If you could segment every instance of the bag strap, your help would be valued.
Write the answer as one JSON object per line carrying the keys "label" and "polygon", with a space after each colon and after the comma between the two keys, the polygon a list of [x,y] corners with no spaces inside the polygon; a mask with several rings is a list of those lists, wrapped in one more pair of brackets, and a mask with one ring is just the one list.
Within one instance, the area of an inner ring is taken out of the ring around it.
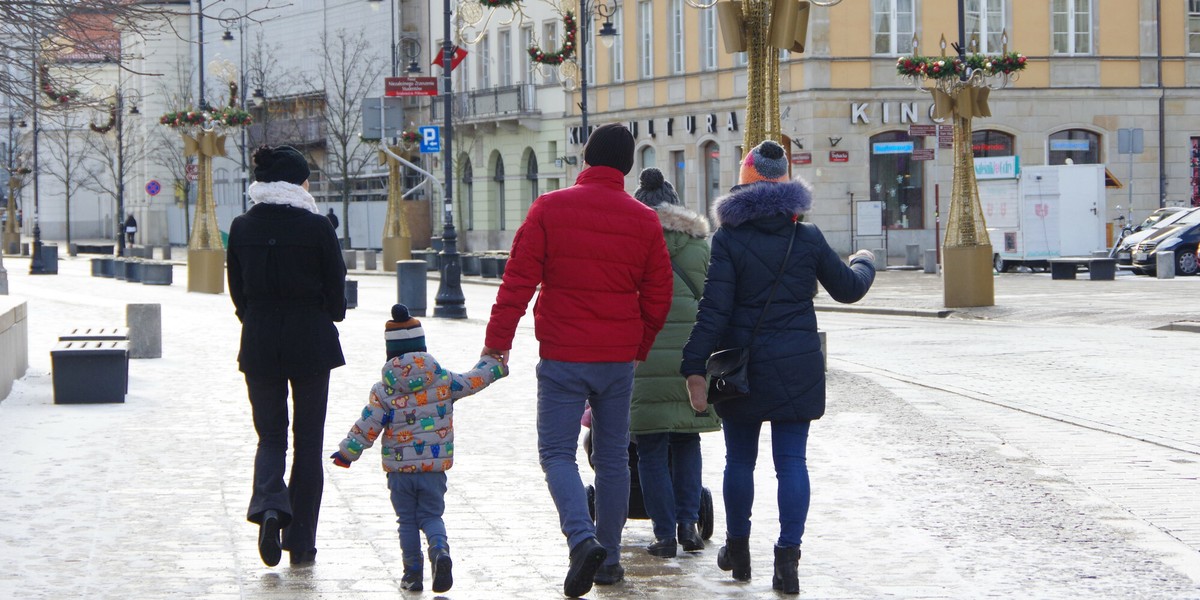
{"label": "bag strap", "polygon": [[697,300],[701,299],[702,295],[701,293],[690,279],[684,272],[675,262],[674,260],[671,260],[671,265],[674,272],[681,278]]}
{"label": "bag strap", "polygon": [[761,314],[757,321],[750,340],[755,339],[762,321],[773,299],[777,287],[781,279],[782,274],[786,267],[794,242],[799,225],[799,221],[795,221],[793,231],[782,263],[768,297],[767,301]]}

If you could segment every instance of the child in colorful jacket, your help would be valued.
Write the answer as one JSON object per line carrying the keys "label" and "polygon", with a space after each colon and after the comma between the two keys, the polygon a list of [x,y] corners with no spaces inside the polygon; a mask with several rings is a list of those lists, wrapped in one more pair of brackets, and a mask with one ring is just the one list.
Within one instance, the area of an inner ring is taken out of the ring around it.
{"label": "child in colorful jacket", "polygon": [[382,368],[382,380],[374,384],[361,416],[331,457],[336,465],[347,468],[382,435],[382,460],[394,509],[397,516],[404,569],[401,584],[403,590],[420,591],[423,586],[423,563],[420,544],[420,531],[426,535],[435,592],[444,592],[452,587],[452,566],[443,515],[447,485],[446,471],[452,467],[454,451],[453,426],[453,401],[478,392],[508,373],[507,367],[491,356],[483,356],[471,371],[460,374],[447,371],[427,352],[423,328],[402,303],[392,307],[392,319],[384,326],[388,360]]}

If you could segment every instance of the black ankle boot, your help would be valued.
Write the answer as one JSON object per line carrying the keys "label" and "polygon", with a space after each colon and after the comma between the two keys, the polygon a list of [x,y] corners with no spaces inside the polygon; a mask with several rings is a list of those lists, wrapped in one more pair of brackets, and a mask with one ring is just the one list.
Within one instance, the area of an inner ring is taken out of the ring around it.
{"label": "black ankle boot", "polygon": [[448,591],[453,586],[452,565],[452,560],[449,554],[449,548],[441,546],[435,546],[430,549],[429,554],[432,576],[432,590],[437,593]]}
{"label": "black ankle boot", "polygon": [[731,571],[734,579],[740,581],[749,581],[751,577],[751,570],[748,537],[734,538],[727,535],[726,542],[719,550],[717,560],[719,568],[726,571]]}
{"label": "black ankle boot", "polygon": [[798,563],[801,553],[799,546],[789,546],[783,547],[776,545],[774,549],[775,558],[772,585],[773,589],[781,591],[786,594],[799,594],[798,571]]}

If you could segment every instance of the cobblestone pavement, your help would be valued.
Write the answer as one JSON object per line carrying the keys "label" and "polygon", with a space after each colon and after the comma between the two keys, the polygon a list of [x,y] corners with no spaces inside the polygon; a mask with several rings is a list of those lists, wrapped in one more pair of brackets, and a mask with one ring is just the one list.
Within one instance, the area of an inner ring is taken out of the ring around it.
{"label": "cobblestone pavement", "polygon": [[[813,427],[810,455],[814,495],[801,564],[802,598],[1200,598],[1197,537],[1195,380],[1159,357],[1198,355],[1200,334],[1147,330],[1188,313],[1152,308],[1162,290],[1194,298],[1200,279],[1108,281],[1139,309],[1112,313],[1123,301],[1096,298],[1102,282],[1050,282],[1048,275],[1011,274],[997,278],[998,314],[965,320],[823,313],[819,317],[830,338],[830,413]],[[64,259],[56,276],[28,277],[27,260],[6,257],[11,294],[28,300],[30,368],[0,409],[0,598],[417,598],[399,591],[400,555],[384,477],[372,452],[350,470],[327,467],[317,563],[310,568],[264,567],[257,557],[254,526],[245,523],[254,441],[243,383],[234,363],[238,327],[227,295],[186,294],[182,267],[169,288],[92,278],[86,259]],[[446,518],[456,565],[452,598],[560,598],[567,553],[536,459],[533,399],[536,343],[525,321],[513,352],[513,376],[459,405],[456,422],[460,452],[450,476]],[[54,406],[48,353],[58,332],[73,325],[121,325],[127,302],[162,304],[164,358],[131,362],[130,392],[123,405]],[[631,520],[625,530],[627,582],[592,591],[591,598],[769,598],[775,484],[769,464],[769,429],[764,429],[752,544],[754,580],[737,585],[715,567],[715,543],[699,555],[655,560],[640,549],[652,539],[648,520]],[[349,365],[333,373],[325,444],[332,448],[354,421],[383,357],[381,329],[396,293],[394,277],[359,275],[359,305],[339,327]],[[468,320],[423,319],[432,352],[453,369],[466,368],[477,355],[494,286],[467,284]],[[924,275],[884,273],[867,307],[936,310]],[[704,436],[705,481],[717,500],[716,543],[722,536],[721,437]],[[1071,291],[1123,323],[1116,327],[1093,327],[1089,308],[1078,309],[1082,324],[1067,325]]]}

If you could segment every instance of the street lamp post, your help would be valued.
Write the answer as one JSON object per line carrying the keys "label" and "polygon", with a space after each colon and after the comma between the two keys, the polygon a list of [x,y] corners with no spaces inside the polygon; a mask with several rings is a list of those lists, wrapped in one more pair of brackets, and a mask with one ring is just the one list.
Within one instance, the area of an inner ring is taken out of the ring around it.
{"label": "street lamp post", "polygon": [[[226,28],[222,37],[222,41],[227,44],[234,41],[234,36],[230,28],[230,22],[237,20],[239,55],[238,70],[239,94],[238,101],[241,109],[246,111],[246,97],[247,93],[245,59],[245,35],[244,31],[245,23],[242,15],[232,8],[225,8],[217,18],[224,23]],[[239,148],[239,164],[241,171],[242,192],[241,197],[243,214],[248,210],[248,197],[249,171],[247,157],[247,132],[244,126],[240,132],[241,141]]]}
{"label": "street lamp post", "polygon": [[452,93],[451,68],[454,52],[451,36],[451,0],[444,0],[443,47],[443,61],[442,65],[444,114],[443,138],[444,194],[443,248],[441,254],[439,287],[435,299],[434,317],[447,318],[466,318],[465,299],[461,285],[461,268],[460,257],[457,251],[457,237],[453,221],[453,155]]}
{"label": "street lamp post", "polygon": [[34,210],[33,217],[33,236],[32,253],[30,267],[30,274],[51,274],[46,268],[42,251],[41,233],[39,219],[40,198],[39,193],[39,170],[40,166],[39,155],[39,140],[40,128],[38,115],[39,103],[38,96],[37,71],[36,41],[31,31],[31,50],[34,75],[31,79],[32,140],[33,162],[32,166]]}
{"label": "street lamp post", "polygon": [[591,38],[592,14],[606,19],[599,33],[601,41],[606,47],[611,48],[617,32],[610,19],[616,11],[616,6],[610,6],[603,0],[580,0],[581,20],[581,42],[579,50],[580,65],[580,87],[582,95],[580,105],[582,127],[580,137],[581,143],[585,144],[589,136],[588,115],[588,77],[587,48]]}

